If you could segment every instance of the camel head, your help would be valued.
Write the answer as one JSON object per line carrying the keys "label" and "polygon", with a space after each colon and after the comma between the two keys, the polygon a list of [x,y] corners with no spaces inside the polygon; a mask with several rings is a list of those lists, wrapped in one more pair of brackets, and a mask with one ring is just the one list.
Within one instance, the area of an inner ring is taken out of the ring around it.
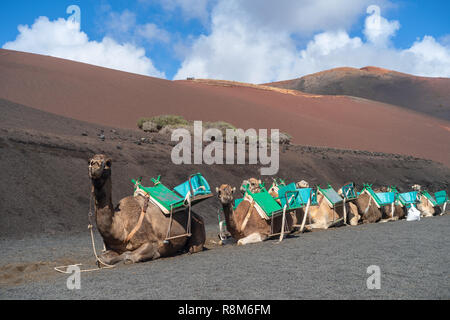
{"label": "camel head", "polygon": [[412,190],[419,191],[421,191],[421,186],[417,184],[415,184],[411,186]]}
{"label": "camel head", "polygon": [[216,187],[216,192],[220,202],[223,204],[228,204],[232,203],[233,199],[233,193],[235,192],[236,188],[226,184],[224,184],[217,188]]}
{"label": "camel head", "polygon": [[[343,187],[341,187],[337,192],[342,198],[344,196],[343,191]],[[352,182],[348,182],[344,184],[344,186],[349,184]]]}
{"label": "camel head", "polygon": [[111,175],[111,170],[112,160],[104,155],[102,154],[98,154],[88,161],[89,167],[89,176],[91,180],[104,180],[108,179]]}
{"label": "camel head", "polygon": [[309,188],[309,183],[307,181],[303,180],[300,180],[302,181],[296,183],[296,187],[299,188]]}
{"label": "camel head", "polygon": [[249,186],[249,190],[253,193],[257,193],[261,191],[260,185],[262,182],[262,181],[255,178],[251,178],[247,180],[244,180],[241,185],[240,190],[243,193],[241,194],[245,194],[246,190],[244,189],[244,185],[248,185]]}

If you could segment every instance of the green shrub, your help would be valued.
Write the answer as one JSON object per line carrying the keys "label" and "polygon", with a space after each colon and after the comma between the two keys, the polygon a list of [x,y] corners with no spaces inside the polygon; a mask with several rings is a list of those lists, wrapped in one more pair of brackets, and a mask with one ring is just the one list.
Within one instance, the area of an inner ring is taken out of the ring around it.
{"label": "green shrub", "polygon": [[157,116],[149,118],[144,117],[139,119],[137,124],[140,129],[142,129],[142,126],[144,122],[150,121],[156,124],[159,130],[167,126],[186,125],[190,124],[189,123],[189,122],[181,116],[173,115],[160,115],[162,116]]}

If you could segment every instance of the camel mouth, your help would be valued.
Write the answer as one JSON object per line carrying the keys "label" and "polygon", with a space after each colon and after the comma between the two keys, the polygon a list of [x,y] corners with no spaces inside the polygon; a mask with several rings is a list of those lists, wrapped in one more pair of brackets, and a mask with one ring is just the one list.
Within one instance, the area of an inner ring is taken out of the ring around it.
{"label": "camel mouth", "polygon": [[223,204],[228,204],[232,202],[232,197],[228,196],[221,195],[221,196],[219,195],[218,197],[219,201]]}
{"label": "camel mouth", "polygon": [[90,166],[89,169],[89,175],[90,179],[94,180],[99,179],[103,176],[103,170],[99,168],[97,169],[96,169]]}

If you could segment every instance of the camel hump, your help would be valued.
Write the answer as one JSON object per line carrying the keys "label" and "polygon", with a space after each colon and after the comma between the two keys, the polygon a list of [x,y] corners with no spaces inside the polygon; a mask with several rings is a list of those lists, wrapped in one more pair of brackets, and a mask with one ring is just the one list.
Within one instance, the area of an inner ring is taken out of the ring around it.
{"label": "camel hump", "polygon": [[138,210],[139,211],[143,208],[144,204],[144,199],[145,198],[141,197],[128,196],[120,200],[120,201],[117,206],[115,211],[127,211],[131,210],[134,211]]}

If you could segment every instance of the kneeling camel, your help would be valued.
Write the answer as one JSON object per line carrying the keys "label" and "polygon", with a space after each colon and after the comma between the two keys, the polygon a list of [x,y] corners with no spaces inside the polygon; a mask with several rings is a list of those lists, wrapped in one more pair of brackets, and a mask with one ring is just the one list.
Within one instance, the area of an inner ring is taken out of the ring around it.
{"label": "kneeling camel", "polygon": [[[112,160],[103,155],[95,155],[89,162],[89,176],[91,180],[93,196],[95,200],[95,218],[97,226],[105,244],[106,250],[100,257],[101,262],[108,264],[115,264],[122,261],[126,263],[135,263],[174,255],[181,251],[188,251],[192,253],[202,251],[206,236],[203,218],[192,212],[191,236],[165,241],[170,219],[157,206],[146,200],[141,196],[130,196],[122,199],[115,208],[112,202],[112,189],[111,172]],[[181,235],[186,234],[188,214],[180,213],[172,220],[171,235]]]}

